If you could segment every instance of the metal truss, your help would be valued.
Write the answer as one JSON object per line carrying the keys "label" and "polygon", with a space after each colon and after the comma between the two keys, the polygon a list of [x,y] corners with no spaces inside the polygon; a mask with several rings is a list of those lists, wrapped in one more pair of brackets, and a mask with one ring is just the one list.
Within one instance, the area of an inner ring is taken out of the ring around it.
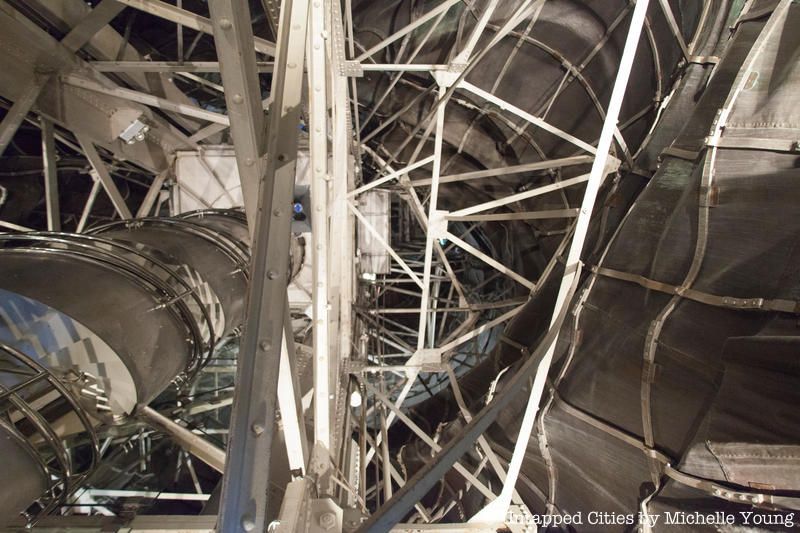
{"label": "metal truss", "polygon": [[[443,65],[415,63],[443,18],[467,2],[447,0],[365,51],[355,41],[350,0],[283,0],[279,8],[276,44],[253,37],[247,0],[210,0],[210,19],[157,0],[117,0],[123,4],[215,37],[217,63],[115,61],[92,63],[103,72],[220,72],[227,106],[225,115],[122,87],[110,87],[68,74],[62,83],[210,122],[189,138],[193,143],[230,126],[254,242],[247,324],[241,342],[225,471],[219,531],[315,531],[327,526],[368,531],[457,530],[459,526],[435,524],[453,508],[453,501],[429,508],[419,501],[452,468],[490,503],[466,527],[498,527],[512,504],[521,504],[514,487],[534,423],[558,333],[577,283],[581,256],[599,187],[629,157],[617,123],[633,60],[646,20],[647,0],[639,0],[619,18],[632,17],[610,104],[600,109],[605,122],[596,142],[580,139],[548,122],[545,110],[534,114],[494,94],[496,87],[477,87],[465,78],[504,37],[527,37],[547,0],[522,0],[500,28],[490,24],[497,0],[473,3],[474,23]],[[539,129],[573,146],[576,155],[513,166],[449,174],[444,150],[446,115],[466,97],[495,108],[498,120],[511,124],[523,136],[528,129]],[[313,430],[309,441],[294,361],[295,347],[287,318],[286,287],[291,210],[299,127],[307,128],[311,163],[312,232]],[[482,360],[492,334],[515,316],[553,273],[559,260],[566,264],[548,333],[498,395],[477,413],[469,412],[458,384],[459,374]],[[538,279],[532,279],[479,245],[473,237],[490,223],[521,220],[562,220],[561,240]],[[440,208],[442,186],[536,171],[557,170],[591,164],[591,172],[449,211]],[[378,142],[378,133],[399,121],[404,109],[376,123],[379,106],[408,73],[427,74],[430,84],[420,90],[418,102],[427,101],[426,114],[393,152]],[[408,408],[443,387],[451,387],[466,425],[445,443],[434,438],[407,416]],[[516,447],[506,467],[482,434],[530,379],[534,379]],[[266,524],[269,462],[278,406],[294,481],[287,487],[279,523]],[[426,467],[410,475],[392,457],[391,426],[399,421],[434,452]],[[89,138],[77,135],[97,179],[78,228],[82,229],[101,186],[109,195],[121,218],[132,217]],[[393,239],[365,209],[374,194],[384,194],[397,211],[399,232],[408,238]],[[378,72],[389,81],[372,110],[360,110],[355,80],[366,72]],[[355,262],[359,235],[367,235],[386,256],[388,270],[376,273]],[[562,208],[537,211],[518,210],[521,201],[568,189],[579,192],[580,202],[565,200]],[[199,456],[221,469],[220,450],[206,448],[153,412],[145,415],[198,450]],[[136,215],[150,214],[169,171],[157,177]],[[374,57],[390,45],[402,42],[397,63],[377,63]],[[469,256],[482,267],[483,281],[468,279],[462,266]],[[0,128],[0,148],[21,115],[13,109]],[[272,72],[272,90],[265,103],[258,82],[259,72]],[[563,85],[577,78],[599,48],[577,66],[570,65]],[[487,301],[483,289],[490,284],[504,287],[507,294]],[[52,132],[44,122],[46,154],[52,154]],[[461,459],[472,449],[482,460],[475,466]],[[57,218],[58,207],[48,192],[48,215]],[[499,494],[486,478],[492,475],[505,484]],[[274,57],[270,63],[257,62],[256,51]],[[55,174],[47,171],[48,191],[54,190]],[[413,51],[407,45],[411,34],[416,38]],[[411,524],[396,524],[411,513]],[[400,307],[391,303],[400,300],[414,303]]]}
{"label": "metal truss", "polygon": [[[359,221],[358,230],[368,232],[396,265],[386,274],[371,275],[361,283],[367,298],[356,302],[356,329],[364,340],[349,367],[360,406],[361,424],[357,424],[360,473],[351,481],[358,489],[361,504],[377,509],[358,530],[385,531],[404,529],[396,523],[411,514],[415,523],[435,522],[449,512],[456,502],[445,502],[442,507],[426,508],[419,502],[451,468],[463,476],[467,489],[479,491],[490,504],[470,520],[471,526],[491,530],[502,524],[512,503],[521,504],[514,487],[534,423],[559,330],[578,279],[580,257],[598,191],[607,175],[616,172],[621,160],[609,155],[615,138],[624,154],[625,149],[616,124],[649,3],[637,1],[610,104],[604,111],[604,126],[596,145],[584,141],[480,87],[465,81],[465,77],[497,42],[527,20],[529,32],[545,2],[523,1],[503,26],[490,32],[487,26],[497,2],[487,2],[475,16],[477,21],[461,46],[451,52],[448,65],[421,65],[412,63],[444,14],[458,2],[445,2],[348,62],[348,69],[358,74],[368,70],[384,72],[391,80],[378,105],[406,72],[428,72],[434,84],[421,94],[434,96],[428,112],[394,152],[379,153],[374,145],[361,144],[366,163],[378,169],[377,176],[348,194],[348,207]],[[551,274],[556,261],[565,254],[565,268],[548,335],[497,397],[478,413],[469,413],[460,391],[456,374],[481,355],[464,348],[520,312],[527,299],[500,301],[491,306],[476,300],[476,288],[454,264],[453,250],[470,255],[533,295]],[[493,168],[466,174],[442,175],[444,128],[448,106],[456,105],[459,94],[469,94],[501,109],[505,116],[522,120],[526,127],[537,128],[574,145],[579,155],[509,168]],[[468,233],[490,221],[573,218],[542,276],[532,280],[469,241]],[[590,173],[446,212],[439,207],[440,185],[512,174],[538,168],[561,168],[592,162]],[[429,378],[440,380],[452,389],[467,426],[443,445],[437,442],[405,414],[421,384],[431,393]],[[528,378],[535,380],[512,458],[505,469],[482,434]],[[359,208],[377,189],[397,197],[396,204],[407,205],[411,222],[420,225],[423,241],[392,244]],[[388,428],[398,420],[432,450],[433,458],[410,478],[393,475],[397,468],[389,454]],[[566,204],[564,209],[523,213],[514,209],[521,201],[570,187],[584,187],[580,204]],[[420,39],[405,64],[369,64],[373,55],[417,29]],[[387,296],[397,292],[418,298],[419,306],[399,308],[381,304]],[[474,471],[458,460],[473,448],[482,459]],[[504,486],[499,494],[485,483],[487,468]],[[421,135],[411,159],[397,160],[401,150],[417,139]],[[458,235],[458,223],[472,223],[466,235]],[[380,130],[399,117],[400,111],[379,124]],[[417,314],[417,327],[409,327],[409,318]],[[374,485],[365,486],[368,468]],[[405,316],[402,323],[389,317],[396,314]],[[426,34],[418,29],[431,20]],[[375,107],[364,122],[375,116]],[[427,172],[429,177],[410,178]]]}

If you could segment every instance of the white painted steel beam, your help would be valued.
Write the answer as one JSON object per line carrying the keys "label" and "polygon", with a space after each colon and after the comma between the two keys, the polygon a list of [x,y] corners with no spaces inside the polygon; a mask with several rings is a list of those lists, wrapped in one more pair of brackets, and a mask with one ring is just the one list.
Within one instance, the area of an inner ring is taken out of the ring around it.
{"label": "white painted steel beam", "polygon": [[[590,220],[599,189],[608,171],[609,154],[616,129],[617,123],[642,29],[644,25],[649,0],[638,0],[634,10],[619,68],[614,85],[606,118],[604,122],[597,150],[597,155],[594,161],[569,251],[551,322],[552,327],[563,307],[569,304],[567,297],[580,269],[580,258],[588,231]],[[538,366],[511,460],[509,464],[506,482],[499,497],[491,502],[470,520],[477,522],[502,520],[506,515],[529,441],[544,389],[545,383],[558,338],[557,333]]]}

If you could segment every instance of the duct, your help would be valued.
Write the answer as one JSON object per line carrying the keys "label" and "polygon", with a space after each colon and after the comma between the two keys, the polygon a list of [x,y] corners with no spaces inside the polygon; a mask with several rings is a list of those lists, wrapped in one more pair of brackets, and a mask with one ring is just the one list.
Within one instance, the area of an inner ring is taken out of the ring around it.
{"label": "duct", "polygon": [[[77,472],[66,449],[77,434],[93,435],[95,425],[121,423],[140,406],[146,405],[172,382],[189,381],[206,364],[219,341],[241,330],[249,257],[249,237],[243,212],[221,210],[189,213],[177,218],[141,219],[98,226],[88,235],[48,233],[0,234],[0,345],[3,357],[0,375],[7,417],[0,434],[5,458],[16,465],[18,478],[27,480],[23,486],[6,486],[0,502],[0,516],[4,521],[25,510],[38,497],[43,504],[29,508],[32,517],[48,511],[60,502],[91,472],[92,466]],[[57,488],[50,484],[54,460],[67,472]],[[35,372],[21,372],[19,367],[34,368]]]}

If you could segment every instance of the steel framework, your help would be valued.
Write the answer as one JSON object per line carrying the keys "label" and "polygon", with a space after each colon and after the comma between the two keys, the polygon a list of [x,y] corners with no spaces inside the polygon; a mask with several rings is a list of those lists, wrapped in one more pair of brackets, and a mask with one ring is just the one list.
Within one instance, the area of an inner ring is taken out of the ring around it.
{"label": "steel framework", "polygon": [[[228,112],[224,115],[122,87],[110,87],[66,73],[58,82],[210,122],[189,138],[202,146],[204,130],[230,128],[254,243],[247,325],[242,337],[219,523],[221,532],[314,529],[326,524],[371,531],[492,529],[502,524],[511,505],[522,505],[514,487],[533,427],[558,333],[577,283],[588,225],[601,183],[631,157],[620,134],[619,115],[640,36],[647,27],[648,0],[640,0],[619,15],[630,22],[618,72],[597,142],[586,142],[493,93],[496,87],[477,87],[465,78],[504,37],[530,32],[547,0],[522,0],[500,28],[490,25],[498,1],[479,2],[474,25],[446,64],[415,63],[439,23],[463,0],[447,0],[365,51],[357,51],[350,0],[282,0],[277,15],[277,38],[274,44],[253,36],[247,0],[210,0],[210,19],[157,0],[117,0],[122,4],[214,36],[219,63],[116,61],[90,63],[100,72],[220,72]],[[456,379],[472,344],[479,353],[478,339],[520,313],[528,298],[511,298],[488,303],[475,300],[477,288],[452,265],[455,249],[472,256],[532,295],[538,291],[563,258],[565,267],[548,334],[499,395],[476,414],[467,409]],[[574,146],[575,156],[449,175],[443,151],[446,114],[463,94],[491,105],[508,121],[520,121],[518,129],[537,128]],[[313,377],[313,439],[307,443],[301,394],[292,362],[295,349],[287,315],[286,282],[292,196],[300,125],[307,126],[311,166]],[[433,98],[427,112],[400,147],[417,145],[408,161],[368,143],[399,117],[399,113],[366,130],[376,111],[359,109],[356,79],[366,72],[378,72],[390,81],[375,109],[408,72],[429,74],[430,84],[421,94]],[[537,219],[565,220],[561,241],[539,279],[530,279],[469,242],[468,234],[487,222]],[[440,208],[440,186],[533,171],[565,168],[592,163],[590,173],[449,211]],[[450,441],[440,444],[405,414],[430,375],[452,389],[467,425]],[[451,467],[490,503],[466,525],[435,525],[454,505],[426,509],[419,501]],[[482,434],[529,378],[533,383],[513,455],[506,469]],[[365,198],[380,190],[405,210],[423,238],[419,245],[393,245],[364,212]],[[294,480],[287,489],[278,524],[267,524],[268,465],[278,404]],[[400,472],[390,455],[390,429],[398,420],[433,450],[433,460],[412,476]],[[133,217],[90,138],[79,133],[76,140],[92,165],[95,182],[78,229],[82,230],[100,186],[107,192],[121,218]],[[356,232],[368,233],[392,261],[389,274],[364,272],[356,259]],[[566,188],[581,189],[581,202],[566,202],[562,209],[511,212],[499,208]],[[48,228],[58,230],[57,178],[52,160],[53,125],[43,116],[42,129],[47,165]],[[0,127],[0,148],[4,147],[35,101],[39,84],[12,108]],[[414,51],[403,47],[405,62],[376,63],[375,55],[411,34],[418,38]],[[159,173],[136,215],[150,214],[169,171]],[[402,308],[375,305],[392,292],[418,297],[419,306]],[[695,60],[664,0],[659,0],[687,60]],[[103,24],[120,11],[106,0],[95,11]],[[484,460],[473,470],[458,461],[472,448]],[[268,100],[262,96],[257,76],[271,71],[272,85]],[[486,484],[482,473],[488,469],[504,483],[501,493]],[[566,73],[576,79],[599,48]],[[220,450],[203,449],[206,458],[221,469]],[[89,36],[70,46],[72,33],[61,43],[74,52]],[[366,166],[378,170],[371,182],[363,177]],[[370,500],[377,512],[366,518]],[[412,524],[396,525],[410,514]],[[267,63],[255,54],[273,56]],[[188,443],[192,435],[178,431]]]}

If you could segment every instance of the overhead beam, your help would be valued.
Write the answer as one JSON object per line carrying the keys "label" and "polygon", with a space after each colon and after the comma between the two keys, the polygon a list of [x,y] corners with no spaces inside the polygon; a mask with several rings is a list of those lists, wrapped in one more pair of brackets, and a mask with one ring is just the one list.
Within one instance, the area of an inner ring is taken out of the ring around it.
{"label": "overhead beam", "polygon": [[[161,18],[206,34],[213,35],[214,31],[212,21],[207,18],[159,0],[115,0],[127,6],[128,6]],[[266,55],[275,56],[276,50],[275,44],[264,39],[255,37],[250,44],[257,51]]]}
{"label": "overhead beam", "polygon": [[109,23],[124,9],[123,5],[119,4],[114,0],[103,0],[100,4],[95,7],[61,40],[61,44],[72,52],[76,52],[89,42],[94,35]]}
{"label": "overhead beam", "polygon": [[[220,72],[220,63],[216,61],[185,61],[181,62],[171,61],[92,61],[88,63],[100,72],[135,72],[150,73],[154,72],[159,73],[215,73]],[[256,68],[259,73],[269,73],[273,72],[274,66],[274,62],[256,62]]]}
{"label": "overhead beam", "polygon": [[194,105],[176,103],[167,99],[142,92],[115,86],[107,87],[95,82],[73,74],[69,74],[62,77],[62,82],[68,85],[112,96],[168,111],[220,124],[225,126],[229,126],[229,119],[227,115],[209,111]]}
{"label": "overhead beam", "polygon": [[[0,125],[0,156],[2,155],[23,121],[36,102],[42,90],[50,80],[55,72],[49,70],[40,72],[34,71],[32,78],[22,93],[22,97],[16,100]],[[106,0],[94,9],[61,40],[61,44],[71,52],[76,52],[88,42],[97,31],[109,23],[123,8],[110,0]]]}

